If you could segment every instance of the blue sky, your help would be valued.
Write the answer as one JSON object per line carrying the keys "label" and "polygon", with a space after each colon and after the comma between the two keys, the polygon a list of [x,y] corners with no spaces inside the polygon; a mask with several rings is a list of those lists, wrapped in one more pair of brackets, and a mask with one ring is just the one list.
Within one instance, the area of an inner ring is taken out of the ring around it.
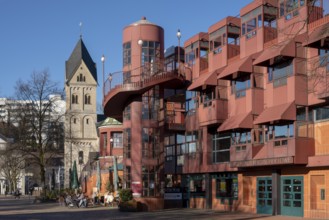
{"label": "blue sky", "polygon": [[99,86],[97,92],[97,102],[101,103],[102,68],[101,57],[103,53],[106,57],[105,72],[107,73],[122,70],[122,31],[124,27],[140,19],[143,15],[152,22],[164,28],[165,32],[165,48],[178,44],[176,34],[178,27],[182,34],[181,43],[201,31],[207,31],[208,27],[227,16],[237,16],[241,8],[253,0],[236,0],[232,1],[212,0],[199,1],[189,0],[122,0],[118,1],[112,0],[0,0],[0,42],[1,72],[0,97],[13,97],[17,80],[27,80],[34,71],[39,72],[47,69],[53,81],[59,82],[59,86],[64,86],[65,62],[69,57],[80,36],[80,30],[79,23],[82,22],[82,33],[85,44],[97,66]]}

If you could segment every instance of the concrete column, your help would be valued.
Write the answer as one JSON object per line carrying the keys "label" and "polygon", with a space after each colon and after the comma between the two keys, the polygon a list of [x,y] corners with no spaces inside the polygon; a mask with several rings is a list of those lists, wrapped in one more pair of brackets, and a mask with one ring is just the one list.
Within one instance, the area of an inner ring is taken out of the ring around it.
{"label": "concrete column", "polygon": [[281,187],[281,181],[280,183],[281,177],[281,170],[279,169],[273,169],[272,172],[272,204],[273,210],[272,215],[280,215],[281,213],[281,195],[280,191]]}
{"label": "concrete column", "polygon": [[212,209],[212,182],[211,175],[208,173],[206,173],[205,176],[206,192],[205,196],[206,202],[206,209]]}

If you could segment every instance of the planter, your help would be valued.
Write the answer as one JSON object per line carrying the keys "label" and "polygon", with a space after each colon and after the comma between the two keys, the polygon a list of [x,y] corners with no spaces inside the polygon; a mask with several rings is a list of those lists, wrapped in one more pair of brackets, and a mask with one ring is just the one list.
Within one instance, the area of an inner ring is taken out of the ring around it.
{"label": "planter", "polygon": [[143,207],[141,202],[135,200],[131,200],[126,202],[121,202],[119,205],[119,210],[125,212],[139,212],[143,210]]}

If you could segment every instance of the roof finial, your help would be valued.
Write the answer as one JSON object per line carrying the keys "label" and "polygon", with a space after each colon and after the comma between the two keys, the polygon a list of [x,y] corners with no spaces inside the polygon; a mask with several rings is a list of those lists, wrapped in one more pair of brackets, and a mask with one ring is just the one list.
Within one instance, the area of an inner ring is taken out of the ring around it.
{"label": "roof finial", "polygon": [[82,22],[79,23],[80,29],[80,39],[82,39]]}

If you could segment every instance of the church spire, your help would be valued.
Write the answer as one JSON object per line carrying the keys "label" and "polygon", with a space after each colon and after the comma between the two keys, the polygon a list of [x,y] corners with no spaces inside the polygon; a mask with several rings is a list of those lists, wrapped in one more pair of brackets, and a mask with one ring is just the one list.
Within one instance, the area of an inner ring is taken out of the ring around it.
{"label": "church spire", "polygon": [[80,35],[80,38],[75,47],[72,53],[69,58],[66,62],[66,81],[70,81],[77,69],[80,65],[83,60],[95,80],[97,83],[97,74],[96,65],[94,61],[92,59],[82,39],[82,35]]}

